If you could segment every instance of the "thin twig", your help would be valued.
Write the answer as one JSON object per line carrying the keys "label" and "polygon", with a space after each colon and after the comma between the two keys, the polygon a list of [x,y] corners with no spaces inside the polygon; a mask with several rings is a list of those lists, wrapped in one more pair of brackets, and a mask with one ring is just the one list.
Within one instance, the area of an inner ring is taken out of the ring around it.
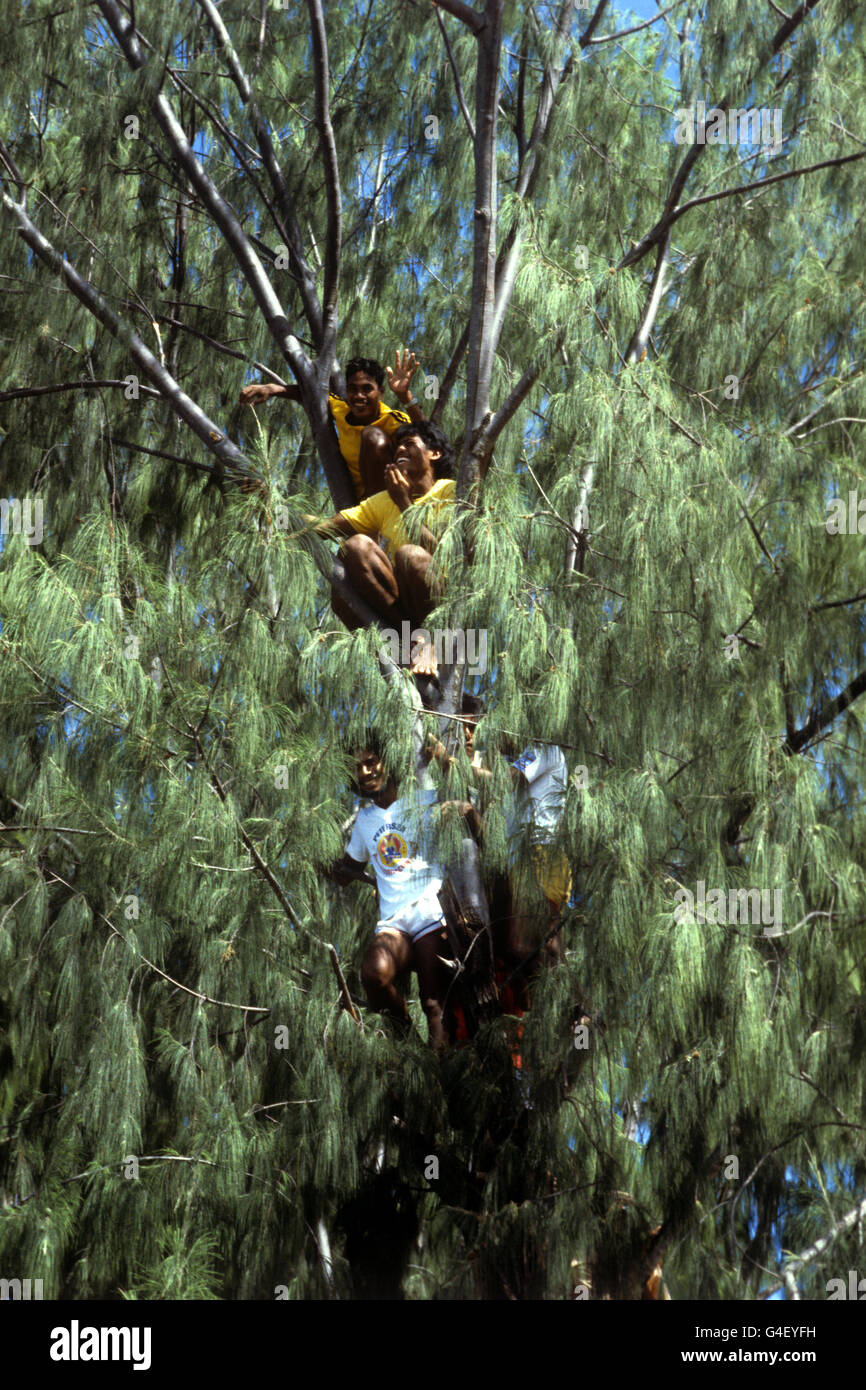
{"label": "thin twig", "polygon": [[448,59],[454,80],[458,102],[470,135],[471,141],[475,141],[475,127],[468,109],[460,77],[447,31],[438,6],[436,6],[436,16],[445,46]]}
{"label": "thin twig", "polygon": [[684,0],[674,0],[674,3],[642,23],[620,32],[610,35],[587,39],[587,45],[598,45],[619,40],[649,27],[667,15],[679,5]]}

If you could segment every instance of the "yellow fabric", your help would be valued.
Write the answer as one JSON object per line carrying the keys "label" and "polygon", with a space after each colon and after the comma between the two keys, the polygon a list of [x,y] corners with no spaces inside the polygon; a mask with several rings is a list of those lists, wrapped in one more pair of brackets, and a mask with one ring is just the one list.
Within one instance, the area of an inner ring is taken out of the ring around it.
{"label": "yellow fabric", "polygon": [[[386,490],[363,500],[355,507],[343,511],[338,514],[348,521],[354,531],[372,536],[392,558],[398,547],[413,542],[403,520],[403,514],[392,500]],[[436,514],[454,501],[456,486],[453,479],[438,479],[430,491],[411,505],[420,507],[427,505],[426,524],[431,531],[436,532]]]}
{"label": "yellow fabric", "polygon": [[559,910],[571,895],[572,878],[566,854],[553,850],[547,845],[530,846],[532,867],[522,873],[518,870],[512,870],[509,876],[513,895],[519,900],[532,898],[533,891],[539,892]]}
{"label": "yellow fabric", "polygon": [[[368,425],[354,425],[347,422],[347,417],[350,412],[348,403],[336,395],[330,394],[328,398],[330,412],[335,424],[338,436],[340,451],[348,467],[358,500],[362,499],[363,487],[359,464],[362,431]],[[402,411],[382,405],[377,419],[367,423],[381,429],[391,437],[401,426],[411,422],[411,417]]]}

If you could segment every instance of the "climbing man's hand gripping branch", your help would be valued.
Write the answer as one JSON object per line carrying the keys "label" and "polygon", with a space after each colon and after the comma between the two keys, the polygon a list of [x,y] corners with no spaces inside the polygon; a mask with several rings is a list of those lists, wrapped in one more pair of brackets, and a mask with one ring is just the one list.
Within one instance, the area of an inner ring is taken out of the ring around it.
{"label": "climbing man's hand gripping branch", "polygon": [[375,880],[366,870],[366,865],[345,854],[327,872],[327,877],[339,886],[344,886],[351,882],[361,881],[375,886]]}
{"label": "climbing man's hand gripping branch", "polygon": [[252,383],[242,388],[237,402],[241,405],[255,405],[266,401],[274,397],[285,397],[297,403],[300,402],[300,393],[297,386],[288,386],[275,383]]}

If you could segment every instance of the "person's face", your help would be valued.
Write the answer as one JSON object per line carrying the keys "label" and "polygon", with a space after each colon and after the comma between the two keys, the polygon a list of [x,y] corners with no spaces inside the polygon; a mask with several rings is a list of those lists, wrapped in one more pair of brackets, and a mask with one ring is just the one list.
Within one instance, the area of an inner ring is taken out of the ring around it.
{"label": "person's face", "polygon": [[365,373],[357,371],[347,381],[347,401],[353,418],[360,423],[370,423],[378,418],[382,401],[382,392],[376,381]]}
{"label": "person's face", "polygon": [[377,753],[370,749],[365,748],[358,751],[357,758],[357,780],[361,795],[366,798],[375,798],[382,790],[387,780],[386,770]]}
{"label": "person's face", "polygon": [[474,719],[464,724],[464,730],[465,748],[467,756],[471,762],[474,755],[474,740],[476,723]]}
{"label": "person's face", "polygon": [[436,480],[434,462],[441,457],[440,452],[429,448],[418,435],[408,435],[400,440],[396,446],[390,465],[385,466],[398,469],[407,479],[411,495],[421,497],[432,489]]}

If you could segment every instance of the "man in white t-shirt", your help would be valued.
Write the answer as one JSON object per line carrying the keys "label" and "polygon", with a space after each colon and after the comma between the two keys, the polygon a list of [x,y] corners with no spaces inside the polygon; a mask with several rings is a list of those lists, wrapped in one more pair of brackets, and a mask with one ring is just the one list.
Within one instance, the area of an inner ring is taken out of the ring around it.
{"label": "man in white t-shirt", "polygon": [[[571,873],[565,853],[554,848],[557,827],[563,811],[568,776],[565,758],[560,748],[550,744],[532,744],[510,763],[515,786],[507,816],[509,903],[508,919],[497,943],[499,952],[509,965],[516,966],[530,957],[538,942],[538,929],[533,925],[541,897],[546,901],[547,913],[545,952],[549,965],[559,964],[562,954],[559,935],[548,935],[558,925],[562,908],[571,893]],[[520,1008],[528,1007],[527,975],[534,973],[531,965],[515,982],[514,994]],[[505,755],[509,756],[517,750],[513,746]]]}
{"label": "man in white t-shirt", "polygon": [[371,1008],[389,1014],[403,1030],[409,1028],[406,1002],[395,985],[399,977],[411,969],[418,973],[420,1001],[427,1019],[431,1045],[439,1052],[448,1044],[443,1022],[443,1003],[453,974],[442,958],[451,957],[442,909],[437,895],[444,877],[442,866],[432,857],[429,812],[437,796],[428,775],[400,797],[376,747],[366,747],[358,751],[357,783],[362,800],[345,853],[331,874],[339,884],[357,879],[369,863],[375,874],[379,898],[379,922],[360,971]]}
{"label": "man in white t-shirt", "polygon": [[531,846],[547,845],[554,840],[557,827],[562,814],[568,775],[564,755],[558,746],[550,744],[531,744],[510,764],[518,775],[507,821],[507,831],[509,842],[509,862],[513,864],[519,851],[519,841],[523,835]]}

